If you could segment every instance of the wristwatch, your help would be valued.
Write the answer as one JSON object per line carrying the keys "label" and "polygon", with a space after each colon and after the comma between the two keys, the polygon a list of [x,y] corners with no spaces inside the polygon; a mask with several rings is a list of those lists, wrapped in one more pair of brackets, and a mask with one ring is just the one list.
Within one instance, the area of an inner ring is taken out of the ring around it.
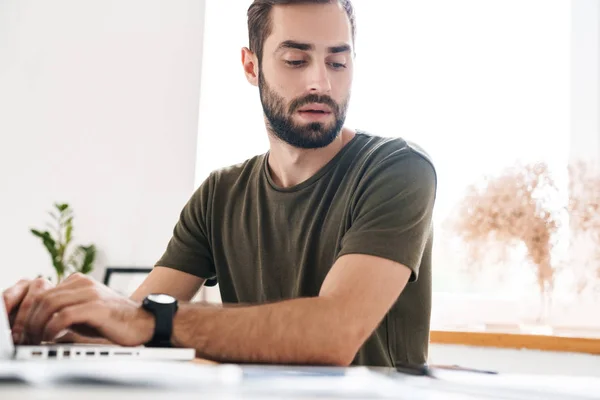
{"label": "wristwatch", "polygon": [[155,319],[155,325],[153,337],[150,342],[146,343],[146,347],[172,347],[171,341],[171,337],[173,329],[173,320],[178,307],[177,299],[172,296],[165,294],[150,294],[142,301],[142,308],[154,315]]}

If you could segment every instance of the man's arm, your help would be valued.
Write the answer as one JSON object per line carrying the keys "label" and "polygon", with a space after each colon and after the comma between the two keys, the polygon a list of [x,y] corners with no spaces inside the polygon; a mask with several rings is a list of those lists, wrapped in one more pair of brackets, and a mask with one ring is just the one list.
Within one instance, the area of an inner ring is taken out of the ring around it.
{"label": "man's arm", "polygon": [[349,365],[362,345],[376,328],[397,299],[410,277],[410,269],[396,262],[367,255],[352,254],[340,257],[327,276],[318,297],[297,299],[259,306],[228,308],[209,308],[198,305],[182,305],[176,315],[174,325],[173,341],[176,346],[196,348],[199,356],[225,362]]}
{"label": "man's arm", "polygon": [[204,283],[205,279],[171,268],[156,266],[150,273],[142,283],[130,297],[133,301],[141,302],[148,294],[155,293],[161,293],[168,294],[176,298],[180,301],[190,301],[201,287]]}
{"label": "man's arm", "polygon": [[[176,315],[172,340],[178,346],[195,348],[198,355],[219,361],[269,363],[345,365],[351,363],[361,345],[373,332],[402,291],[410,276],[410,269],[396,262],[372,256],[353,254],[340,257],[329,272],[318,297],[297,299],[264,305],[228,308],[207,307],[202,305],[182,304]],[[154,331],[154,317],[140,307],[139,302],[125,298],[90,278],[76,273],[57,287],[46,292],[37,300],[26,328],[34,343],[53,340],[62,330],[76,326],[84,326],[116,344],[130,346],[142,345],[151,339]]]}

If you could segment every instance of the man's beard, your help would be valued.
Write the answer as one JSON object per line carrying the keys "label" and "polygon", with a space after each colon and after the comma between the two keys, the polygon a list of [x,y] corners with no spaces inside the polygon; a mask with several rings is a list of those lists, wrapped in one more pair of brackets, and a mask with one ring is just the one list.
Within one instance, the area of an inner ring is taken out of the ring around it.
{"label": "man's beard", "polygon": [[[332,143],[339,134],[345,121],[349,98],[339,105],[329,96],[312,94],[293,100],[286,110],[285,100],[271,89],[266,82],[261,70],[259,72],[259,89],[262,106],[271,131],[276,137],[294,147],[306,149],[313,149],[325,147]],[[320,103],[329,106],[332,110],[335,121],[331,125],[318,122],[314,122],[303,125],[296,124],[292,119],[295,111],[310,103]]]}

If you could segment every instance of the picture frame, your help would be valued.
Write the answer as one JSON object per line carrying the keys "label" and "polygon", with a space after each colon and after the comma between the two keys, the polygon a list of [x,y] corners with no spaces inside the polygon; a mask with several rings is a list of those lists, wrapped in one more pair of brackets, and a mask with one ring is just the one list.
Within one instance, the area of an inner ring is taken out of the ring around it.
{"label": "picture frame", "polygon": [[147,276],[152,270],[152,268],[144,267],[107,267],[104,275],[103,284],[123,295],[129,297],[140,285]]}

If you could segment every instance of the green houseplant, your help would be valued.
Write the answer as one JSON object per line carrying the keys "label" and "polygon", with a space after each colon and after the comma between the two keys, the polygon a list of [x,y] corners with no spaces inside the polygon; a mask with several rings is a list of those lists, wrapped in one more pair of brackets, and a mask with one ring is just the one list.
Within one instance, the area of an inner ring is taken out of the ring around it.
{"label": "green houseplant", "polygon": [[85,274],[90,273],[93,269],[94,261],[96,257],[96,249],[95,245],[91,244],[87,246],[80,245],[72,248],[73,236],[73,212],[69,205],[65,203],[54,203],[54,210],[49,213],[53,220],[53,224],[48,225],[49,230],[43,231],[35,229],[30,230],[33,235],[41,239],[44,246],[50,254],[51,260],[56,273],[57,284],[72,273],[79,272]]}

